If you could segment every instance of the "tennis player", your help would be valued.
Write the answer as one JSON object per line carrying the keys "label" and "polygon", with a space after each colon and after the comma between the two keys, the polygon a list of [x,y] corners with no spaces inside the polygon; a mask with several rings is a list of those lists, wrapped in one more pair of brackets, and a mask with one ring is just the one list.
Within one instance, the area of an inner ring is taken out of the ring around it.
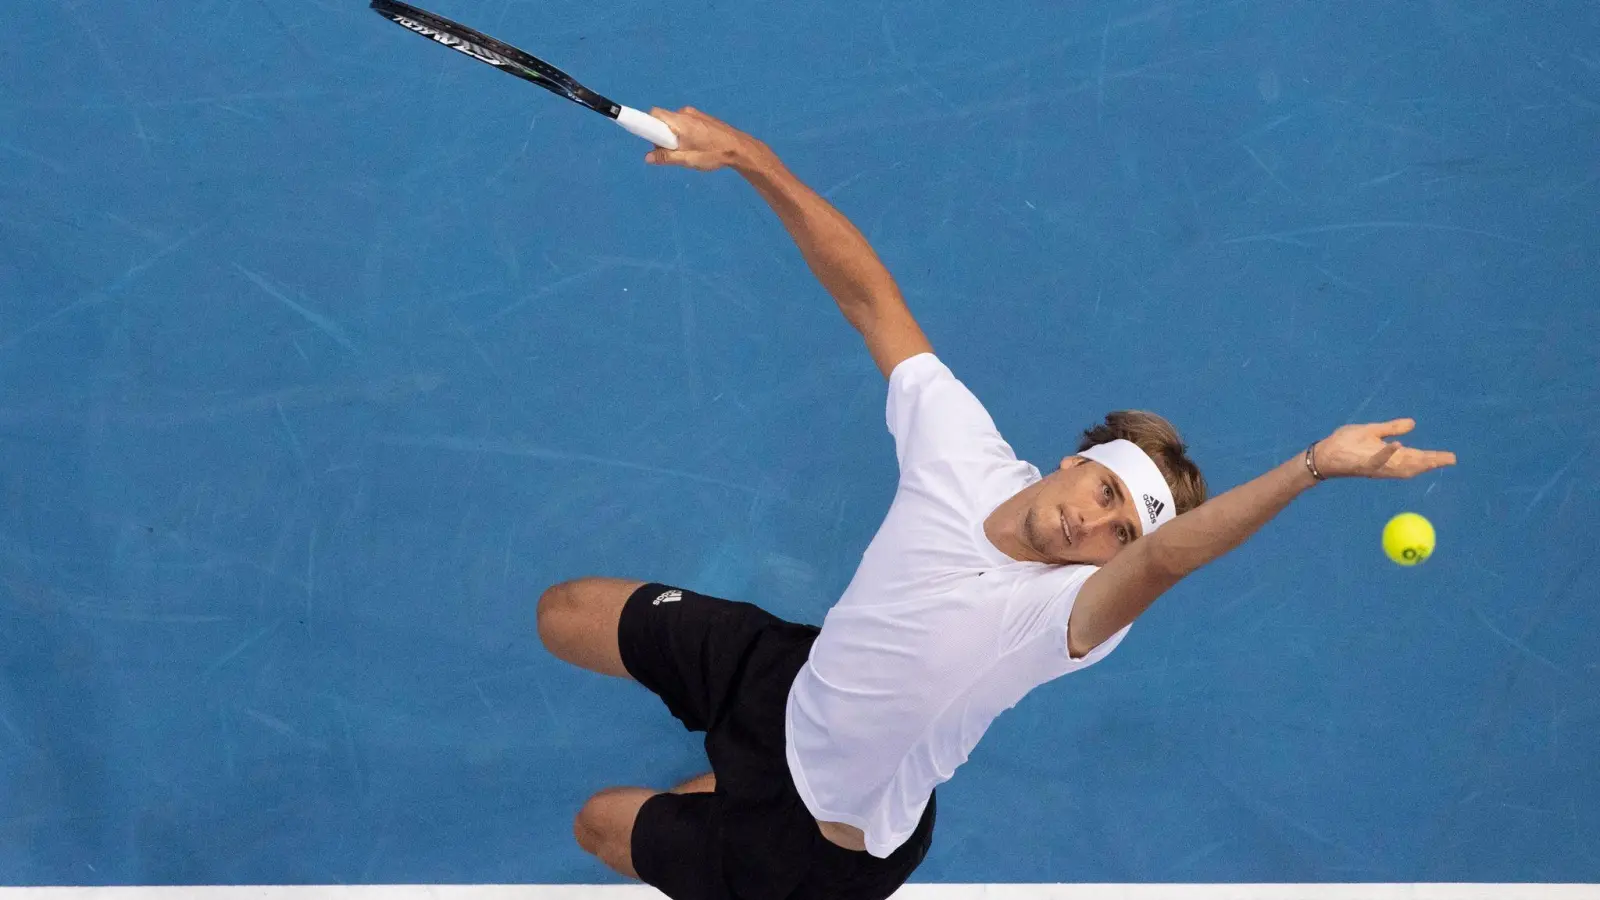
{"label": "tennis player", "polygon": [[1081,446],[1047,475],[1015,456],[981,403],[938,358],[873,249],[844,216],[790,173],[766,145],[705,113],[652,111],[679,135],[679,150],[653,150],[647,161],[699,170],[734,169],[770,204],[888,381],[886,415],[898,458],[899,489],[856,574],[820,628],[783,621],[757,607],[655,583],[586,577],[545,591],[536,612],[540,637],[553,655],[581,667],[642,683],[690,730],[703,731],[712,772],[671,791],[616,786],[593,795],[575,817],[577,842],[613,869],[681,900],[705,898],[866,900],[890,896],[925,858],[935,824],[935,789],[965,761],[994,718],[1041,684],[1099,662],[1118,646],[1137,617],[1180,579],[1240,545],[1295,497],[1331,477],[1408,478],[1456,462],[1452,453],[1415,450],[1390,440],[1412,430],[1411,419],[1344,426],[1257,478],[1206,502],[1206,484],[1171,424],[1150,412],[1114,412],[1085,433]]}

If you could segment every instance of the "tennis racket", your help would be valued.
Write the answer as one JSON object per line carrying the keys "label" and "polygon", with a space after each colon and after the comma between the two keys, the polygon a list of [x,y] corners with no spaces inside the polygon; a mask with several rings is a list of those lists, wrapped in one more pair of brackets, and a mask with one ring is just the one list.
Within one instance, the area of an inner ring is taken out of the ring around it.
{"label": "tennis racket", "polygon": [[371,8],[386,18],[414,32],[546,89],[613,120],[624,129],[665,149],[674,150],[678,147],[677,137],[666,124],[644,112],[614,102],[582,85],[561,70],[517,48],[447,19],[395,0],[371,0]]}

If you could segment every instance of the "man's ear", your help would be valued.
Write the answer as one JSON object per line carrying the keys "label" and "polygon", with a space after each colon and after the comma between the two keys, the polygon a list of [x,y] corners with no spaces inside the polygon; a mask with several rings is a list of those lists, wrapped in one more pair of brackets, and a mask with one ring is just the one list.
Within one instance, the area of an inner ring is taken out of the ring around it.
{"label": "man's ear", "polygon": [[1060,469],[1063,470],[1079,465],[1087,461],[1083,456],[1072,456],[1064,457],[1061,463]]}

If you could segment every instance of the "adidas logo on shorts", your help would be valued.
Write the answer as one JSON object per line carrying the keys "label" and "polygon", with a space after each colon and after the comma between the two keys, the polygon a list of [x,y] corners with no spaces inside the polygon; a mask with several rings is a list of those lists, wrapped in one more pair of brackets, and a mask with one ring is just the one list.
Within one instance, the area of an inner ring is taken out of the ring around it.
{"label": "adidas logo on shorts", "polygon": [[651,602],[654,607],[664,603],[676,602],[682,600],[682,592],[679,590],[669,590],[661,594]]}
{"label": "adidas logo on shorts", "polygon": [[1165,508],[1165,503],[1149,494],[1144,494],[1143,498],[1150,524],[1154,525]]}

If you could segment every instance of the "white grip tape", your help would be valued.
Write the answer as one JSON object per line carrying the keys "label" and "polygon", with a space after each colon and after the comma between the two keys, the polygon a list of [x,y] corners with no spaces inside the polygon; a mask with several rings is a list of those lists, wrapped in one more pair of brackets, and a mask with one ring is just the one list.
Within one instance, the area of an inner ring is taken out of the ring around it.
{"label": "white grip tape", "polygon": [[616,120],[621,127],[633,134],[650,141],[659,147],[675,151],[678,147],[677,137],[665,123],[643,112],[626,106],[622,106]]}

